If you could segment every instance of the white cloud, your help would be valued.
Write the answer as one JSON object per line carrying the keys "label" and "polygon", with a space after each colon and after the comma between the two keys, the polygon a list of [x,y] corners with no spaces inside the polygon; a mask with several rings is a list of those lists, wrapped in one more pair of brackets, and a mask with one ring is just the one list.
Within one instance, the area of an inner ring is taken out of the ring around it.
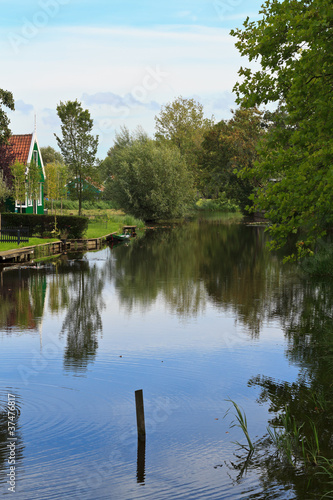
{"label": "white cloud", "polygon": [[[41,31],[21,46],[17,54],[12,53],[6,30],[0,31],[0,46],[2,65],[6,70],[3,76],[1,87],[12,90],[15,100],[32,103],[37,113],[37,120],[41,118],[44,129],[39,128],[40,143],[52,145],[53,132],[59,133],[59,121],[56,115],[56,106],[61,101],[82,99],[84,106],[88,107],[98,130],[102,130],[104,142],[111,141],[115,130],[124,124],[131,129],[141,124],[151,135],[154,130],[154,117],[158,112],[160,105],[171,101],[179,95],[186,97],[198,95],[201,103],[207,102],[207,114],[214,113],[217,119],[225,117],[232,89],[237,79],[237,70],[243,63],[227,30],[200,26],[173,25],[149,28],[115,27],[104,28],[90,27],[49,27]],[[16,133],[21,133],[22,121],[18,113],[13,113],[11,119]],[[101,157],[111,144],[108,142],[99,153]],[[29,130],[33,128],[33,117]]]}
{"label": "white cloud", "polygon": [[159,104],[155,101],[150,101],[146,103],[136,99],[133,95],[129,93],[124,96],[119,95],[112,92],[100,92],[93,94],[83,94],[82,99],[83,103],[90,106],[94,106],[95,105],[101,107],[104,105],[116,110],[123,109],[128,109],[136,107],[142,107],[155,110],[159,108]]}
{"label": "white cloud", "polygon": [[15,101],[15,110],[20,112],[25,115],[30,115],[31,111],[32,113],[34,109],[33,105],[29,104],[27,104],[22,100],[20,99]]}
{"label": "white cloud", "polygon": [[60,124],[60,120],[55,109],[52,109],[46,108],[42,110],[41,117],[43,125],[43,126],[52,131],[58,128]]}

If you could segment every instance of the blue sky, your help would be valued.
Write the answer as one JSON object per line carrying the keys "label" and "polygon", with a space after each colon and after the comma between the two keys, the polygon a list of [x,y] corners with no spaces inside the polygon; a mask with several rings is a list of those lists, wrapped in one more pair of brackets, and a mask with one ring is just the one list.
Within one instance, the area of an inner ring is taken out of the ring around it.
{"label": "blue sky", "polygon": [[35,112],[37,116],[37,128],[40,146],[56,145],[53,133],[60,133],[60,122],[56,113],[56,106],[61,101],[78,99],[90,112],[95,124],[94,132],[100,136],[99,158],[103,158],[113,142],[115,131],[125,124],[131,131],[140,125],[150,134],[154,133],[154,116],[158,114],[161,106],[181,95],[187,98],[193,97],[204,105],[205,114],[218,120],[230,117],[230,108],[235,107],[232,89],[236,81],[238,68],[249,63],[240,57],[234,45],[235,40],[229,35],[230,29],[241,25],[247,16],[256,20],[263,0],[174,0],[154,2],[146,0],[0,0],[1,15],[0,24],[0,43],[1,73],[0,88],[12,91],[16,102],[16,109],[10,116],[13,134],[32,132]]}

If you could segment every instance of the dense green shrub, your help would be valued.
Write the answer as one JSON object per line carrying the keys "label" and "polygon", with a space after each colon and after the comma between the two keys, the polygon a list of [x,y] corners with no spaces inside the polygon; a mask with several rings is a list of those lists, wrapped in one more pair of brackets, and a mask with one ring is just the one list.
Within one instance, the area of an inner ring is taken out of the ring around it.
{"label": "dense green shrub", "polygon": [[[99,210],[114,209],[118,208],[115,203],[110,201],[98,200],[92,201],[82,201],[82,208],[85,210],[92,210],[94,209]],[[78,210],[79,206],[78,200],[63,200],[62,207],[65,210]],[[45,200],[45,208],[50,209],[53,207],[53,210],[55,207],[60,214],[61,207],[61,201],[53,201],[53,205],[50,200]]]}
{"label": "dense green shrub", "polygon": [[317,249],[316,253],[312,255],[305,258],[301,263],[301,267],[304,272],[309,275],[314,276],[333,276],[333,244],[326,242],[320,242]]}
{"label": "dense green shrub", "polygon": [[[21,226],[29,228],[29,236],[38,235],[42,237],[47,234],[48,236],[55,230],[55,217],[51,215],[22,214],[12,213],[2,214],[2,225],[10,227],[19,227]],[[68,237],[77,239],[82,238],[88,226],[88,219],[85,217],[59,215],[57,218],[57,228],[59,233],[68,233]]]}
{"label": "dense green shrub", "polygon": [[125,139],[125,143],[114,147],[114,153],[111,158],[111,163],[107,185],[111,196],[125,212],[144,220],[151,220],[170,219],[181,216],[185,213],[188,206],[194,198],[193,183],[193,175],[189,170],[184,159],[177,148],[168,144],[158,144],[144,136],[137,138]]}
{"label": "dense green shrub", "polygon": [[197,210],[208,211],[233,212],[240,211],[239,205],[234,201],[227,198],[225,192],[222,192],[217,199],[199,199],[196,203],[195,207]]}

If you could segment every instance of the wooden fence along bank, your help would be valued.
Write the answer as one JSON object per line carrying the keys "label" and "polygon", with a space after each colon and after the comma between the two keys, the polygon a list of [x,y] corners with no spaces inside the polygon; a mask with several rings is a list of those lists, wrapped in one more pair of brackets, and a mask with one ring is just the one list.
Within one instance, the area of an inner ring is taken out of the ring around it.
{"label": "wooden fence along bank", "polygon": [[111,239],[112,235],[117,233],[112,233],[102,237],[89,239],[71,240],[61,240],[49,243],[42,244],[34,246],[29,246],[0,252],[0,263],[16,262],[14,263],[22,262],[26,262],[34,259],[46,257],[53,255],[57,255],[70,251],[99,250],[105,242]]}

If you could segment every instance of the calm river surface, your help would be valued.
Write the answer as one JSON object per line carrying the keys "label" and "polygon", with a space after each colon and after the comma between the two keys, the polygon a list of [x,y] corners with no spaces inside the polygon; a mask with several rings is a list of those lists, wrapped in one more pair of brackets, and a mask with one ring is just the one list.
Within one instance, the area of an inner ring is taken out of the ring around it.
{"label": "calm river surface", "polygon": [[[320,497],[318,484],[307,485],[307,477],[280,469],[265,444],[266,426],[286,404],[297,403],[297,412],[325,412],[316,400],[332,391],[332,284],[325,282],[311,282],[301,279],[294,268],[283,266],[280,257],[267,253],[263,228],[220,220],[201,219],[180,226],[150,230],[140,239],[132,240],[128,246],[122,245],[73,257],[67,256],[54,263],[27,269],[4,269],[0,275],[0,491],[2,496],[22,500],[47,499],[130,500],[307,499]],[[242,430],[230,426],[235,417],[229,398],[236,402],[246,412],[249,434],[260,450],[250,457],[235,442],[246,444]],[[147,435],[146,444],[138,446],[134,393],[143,388]],[[11,479],[15,479],[15,495],[9,490],[10,459],[15,454],[15,465]],[[8,420],[7,410],[14,408],[18,409],[14,421]],[[7,424],[15,423],[11,441]],[[310,390],[316,393],[312,403],[306,393]],[[327,432],[327,419],[321,432]]]}

